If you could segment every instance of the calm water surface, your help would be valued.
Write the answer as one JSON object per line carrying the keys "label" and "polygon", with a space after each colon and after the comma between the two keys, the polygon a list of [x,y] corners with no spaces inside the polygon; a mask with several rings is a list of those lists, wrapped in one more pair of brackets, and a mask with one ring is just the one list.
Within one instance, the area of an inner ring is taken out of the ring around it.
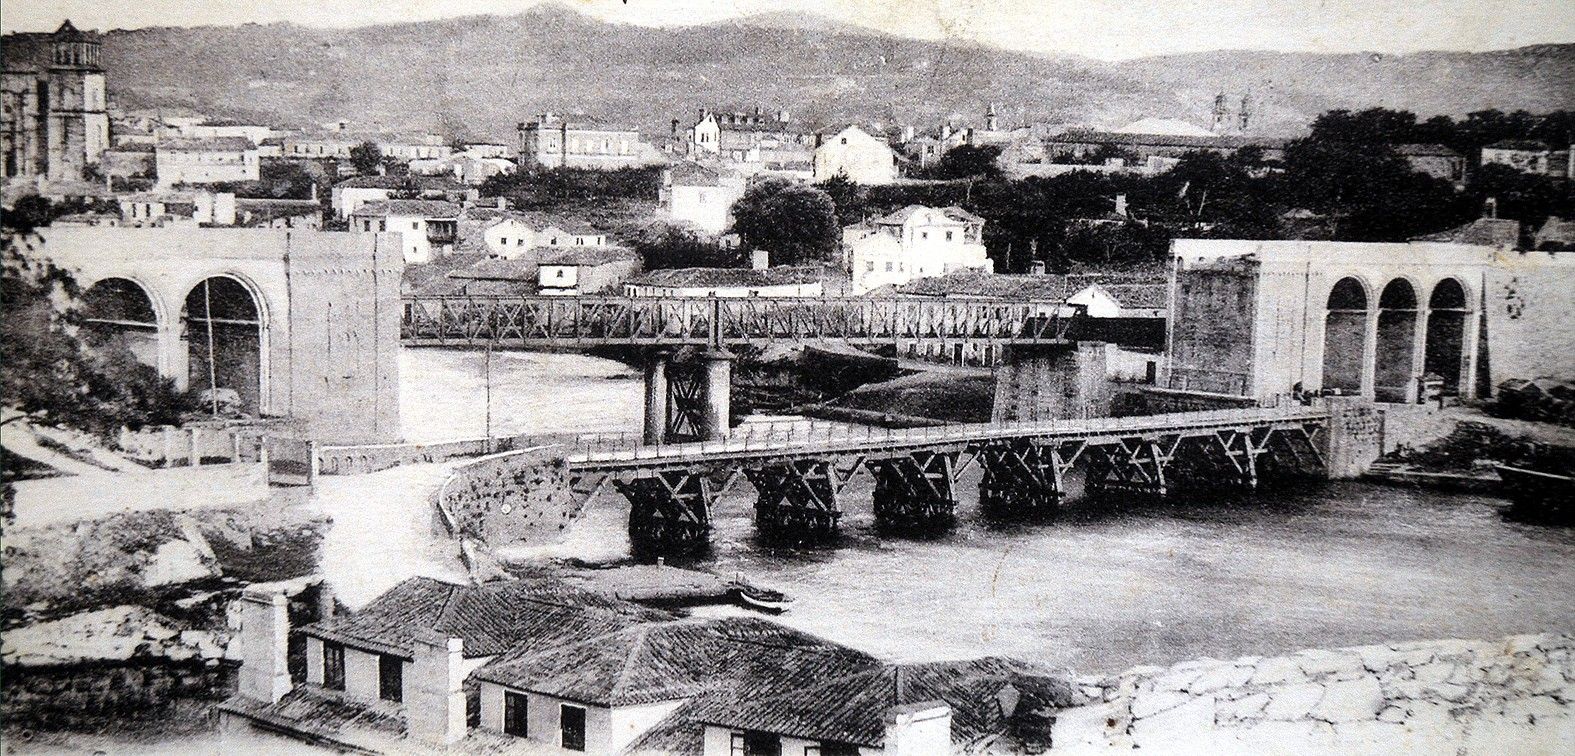
{"label": "calm water surface", "polygon": [[[716,507],[712,553],[694,564],[787,590],[796,600],[780,621],[896,660],[921,660],[1003,653],[1093,673],[1199,656],[1228,657],[1363,643],[1575,629],[1575,531],[1507,523],[1498,516],[1499,499],[1342,482],[1230,501],[1188,501],[1162,505],[1071,505],[1053,522],[1002,527],[981,519],[977,505],[977,470],[960,483],[960,523],[949,535],[925,542],[876,536],[866,479],[857,480],[844,494],[843,540],[834,548],[811,550],[766,549],[754,541],[751,488],[742,483]],[[494,416],[509,431],[594,431],[635,429],[640,416],[640,382],[627,366],[577,355],[510,354],[494,356]],[[408,349],[403,362],[407,426],[419,422],[430,439],[473,435],[485,425],[468,403],[483,386],[476,373],[482,354]],[[607,491],[559,545],[541,550],[542,557],[611,562],[628,559],[625,501]],[[432,386],[412,396],[415,375]]]}

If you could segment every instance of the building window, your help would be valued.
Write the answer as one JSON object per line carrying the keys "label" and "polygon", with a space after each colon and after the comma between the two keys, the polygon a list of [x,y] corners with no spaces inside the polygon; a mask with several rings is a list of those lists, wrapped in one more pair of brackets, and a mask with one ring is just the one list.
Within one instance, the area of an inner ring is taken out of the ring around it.
{"label": "building window", "polygon": [[560,707],[560,744],[564,749],[576,751],[585,751],[585,736],[586,710],[582,707],[562,703]]}
{"label": "building window", "polygon": [[402,701],[402,660],[398,657],[384,654],[379,656],[379,697],[384,700],[398,702]]}
{"label": "building window", "polygon": [[345,661],[344,656],[345,650],[342,644],[324,641],[322,650],[324,674],[323,685],[326,689],[341,691],[345,690]]}
{"label": "building window", "polygon": [[876,268],[876,265],[874,261],[869,261],[866,268],[867,272],[874,272]]}
{"label": "building window", "polygon": [[419,230],[419,221],[413,221],[411,225],[412,226],[412,230]]}
{"label": "building window", "polygon": [[731,733],[730,740],[730,756],[744,756],[745,752],[745,736],[741,733]]}
{"label": "building window", "polygon": [[[826,742],[822,742],[818,748],[818,753],[822,756],[858,756],[859,750],[857,746],[845,743]],[[806,756],[808,756],[808,752],[806,748]]]}
{"label": "building window", "polygon": [[555,278],[560,278],[560,279],[564,277],[564,270],[560,269],[555,271]]}
{"label": "building window", "polygon": [[744,756],[782,756],[781,738],[772,733],[746,733],[743,738],[744,742]]}
{"label": "building window", "polygon": [[506,734],[522,737],[528,736],[528,699],[526,695],[510,691],[504,691],[504,716],[503,729]]}
{"label": "building window", "polygon": [[945,236],[946,241],[952,241],[954,237],[954,231],[947,230]]}
{"label": "building window", "polygon": [[885,264],[885,272],[892,272],[894,269],[894,263],[888,260]]}

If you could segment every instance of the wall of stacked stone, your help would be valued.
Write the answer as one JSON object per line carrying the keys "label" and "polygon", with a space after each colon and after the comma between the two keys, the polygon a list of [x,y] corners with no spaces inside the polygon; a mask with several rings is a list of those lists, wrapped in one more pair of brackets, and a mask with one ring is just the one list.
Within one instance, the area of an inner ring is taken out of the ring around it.
{"label": "wall of stacked stone", "polygon": [[1492,640],[1445,640],[1304,651],[1285,656],[1193,660],[1166,667],[1138,667],[1110,678],[1082,681],[1082,692],[1093,702],[1060,712],[1053,730],[1053,754],[1107,753],[1118,750],[1173,754],[1258,754],[1291,753],[1350,754],[1410,753],[1481,754],[1556,754],[1575,740],[1575,636],[1543,633]]}
{"label": "wall of stacked stone", "polygon": [[457,538],[478,540],[489,548],[546,543],[556,539],[579,514],[583,504],[571,491],[568,468],[557,447],[535,447],[486,457],[456,468],[436,493],[436,505],[446,526]]}
{"label": "wall of stacked stone", "polygon": [[408,464],[437,463],[464,457],[477,457],[554,444],[574,444],[577,438],[576,434],[544,434],[506,437],[461,439],[448,441],[392,444],[321,446],[317,450],[318,475],[351,475],[371,473]]}

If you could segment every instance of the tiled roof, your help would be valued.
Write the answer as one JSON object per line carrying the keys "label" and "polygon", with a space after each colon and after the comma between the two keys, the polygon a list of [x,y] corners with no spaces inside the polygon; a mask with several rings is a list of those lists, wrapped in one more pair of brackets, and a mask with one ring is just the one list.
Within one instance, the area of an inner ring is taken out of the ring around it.
{"label": "tiled roof", "polygon": [[382,217],[387,216],[418,216],[432,218],[458,218],[460,208],[456,204],[440,200],[395,199],[365,203],[354,212],[354,216]]}
{"label": "tiled roof", "polygon": [[1232,149],[1254,146],[1271,149],[1282,148],[1288,143],[1288,139],[1276,137],[1255,137],[1226,135],[1212,136],[1192,136],[1124,133],[1086,130],[1071,130],[1047,137],[1046,141],[1050,143],[1079,144],[1106,144],[1132,146]]}
{"label": "tiled roof", "polygon": [[952,741],[966,743],[1007,730],[997,696],[1009,685],[1021,694],[1016,711],[1066,707],[1074,701],[1071,685],[1025,663],[993,656],[969,661],[886,666],[766,698],[727,701],[716,699],[698,702],[684,715],[690,720],[732,728],[880,748],[884,739],[884,716],[892,707],[930,701],[944,701],[952,708]]}
{"label": "tiled roof", "polygon": [[1511,219],[1480,218],[1472,222],[1456,228],[1415,238],[1414,241],[1445,242],[1463,244],[1492,246],[1503,248],[1514,248],[1520,241],[1520,221]]}
{"label": "tiled roof", "polygon": [[1511,139],[1499,141],[1488,145],[1483,149],[1491,149],[1540,152],[1548,151],[1552,148],[1546,143],[1534,140],[1518,140]]}
{"label": "tiled roof", "polygon": [[540,584],[521,581],[503,581],[474,586],[453,584],[425,577],[413,577],[403,581],[354,614],[336,616],[301,629],[307,635],[404,656],[412,655],[411,642],[418,631],[431,628],[463,639],[465,657],[493,656],[520,646],[540,649],[618,630],[646,621],[665,619],[670,615],[587,592],[562,587],[546,593]]}
{"label": "tiled roof", "polygon": [[544,265],[598,266],[610,263],[636,260],[640,258],[633,250],[619,246],[608,245],[593,247],[539,247],[534,251],[540,254],[540,262]]}
{"label": "tiled roof", "polygon": [[1534,243],[1537,249],[1551,248],[1568,249],[1575,246],[1575,221],[1568,221],[1555,216],[1550,216],[1544,224],[1535,234]]}
{"label": "tiled roof", "polygon": [[1069,294],[1066,277],[1057,275],[1010,274],[994,274],[968,270],[941,276],[915,279],[897,288],[896,293],[903,295],[933,297],[976,297],[1009,299],[1021,301],[1047,301],[1062,302]]}
{"label": "tiled roof", "polygon": [[1425,157],[1429,156],[1462,158],[1460,153],[1445,145],[1439,144],[1408,144],[1393,144],[1393,149],[1400,155],[1408,157]]}
{"label": "tiled roof", "polygon": [[349,178],[336,184],[335,188],[372,188],[401,189],[411,185],[420,190],[464,190],[464,186],[446,177],[417,176],[369,175]]}
{"label": "tiled roof", "polygon": [[639,285],[687,288],[714,287],[749,287],[804,284],[824,281],[825,271],[821,266],[783,266],[762,269],[742,268],[686,268],[655,270],[627,283]]}
{"label": "tiled roof", "polygon": [[477,262],[470,266],[454,270],[446,274],[448,278],[460,279],[535,282],[538,263],[533,259],[512,259],[488,258]]}
{"label": "tiled roof", "polygon": [[766,691],[797,689],[818,680],[875,668],[873,657],[763,619],[729,617],[650,623],[547,650],[523,648],[488,663],[473,674],[474,678],[566,699],[609,706],[628,706],[686,698],[720,688],[730,689],[735,700],[746,700]]}
{"label": "tiled roof", "polygon": [[233,697],[219,705],[220,712],[239,715],[268,729],[279,729],[291,734],[341,746],[378,751],[405,738],[407,726],[405,716],[400,705],[393,702],[360,699],[307,684],[298,684],[278,702],[269,704],[238,696]]}
{"label": "tiled roof", "polygon": [[178,152],[226,152],[247,151],[255,149],[250,140],[245,137],[234,136],[230,137],[194,138],[174,138],[160,140],[156,146],[157,151]]}
{"label": "tiled roof", "polygon": [[1163,309],[1168,307],[1169,286],[1163,283],[1149,284],[1127,284],[1097,283],[1092,285],[1099,288],[1124,309]]}
{"label": "tiled roof", "polygon": [[878,219],[874,222],[884,225],[899,225],[903,224],[916,213],[925,211],[938,212],[950,220],[967,223],[984,223],[982,218],[967,211],[960,207],[953,206],[934,208],[916,204],[912,204]]}

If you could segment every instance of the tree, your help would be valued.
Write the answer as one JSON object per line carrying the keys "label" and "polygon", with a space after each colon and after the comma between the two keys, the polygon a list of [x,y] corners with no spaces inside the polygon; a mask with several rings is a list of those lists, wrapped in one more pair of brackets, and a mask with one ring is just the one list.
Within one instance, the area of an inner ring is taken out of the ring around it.
{"label": "tree", "polygon": [[945,153],[932,171],[933,177],[943,179],[959,179],[977,177],[999,177],[1002,173],[997,161],[1001,153],[1001,147],[996,145],[960,145],[949,150]]}
{"label": "tree", "polygon": [[827,180],[819,183],[816,187],[827,194],[832,200],[836,208],[837,222],[843,227],[863,221],[868,211],[868,200],[866,190],[859,184],[852,181],[841,173]]}
{"label": "tree", "polygon": [[705,237],[689,227],[662,222],[655,222],[638,230],[633,236],[633,248],[641,255],[644,268],[649,270],[696,267],[737,267],[742,260],[738,250],[724,249],[715,240]]}
{"label": "tree", "polygon": [[32,252],[44,242],[29,230],[7,227],[0,248],[0,304],[4,317],[0,324],[0,352],[6,355],[6,369],[0,372],[0,388],[4,405],[31,420],[74,427],[109,437],[121,428],[180,422],[182,415],[196,408],[191,396],[176,391],[173,382],[158,375],[155,369],[137,361],[119,339],[94,337],[82,329],[80,290],[72,275]]}
{"label": "tree", "polygon": [[781,179],[768,179],[751,185],[733,206],[734,228],[747,247],[769,250],[773,263],[787,265],[834,260],[840,247],[841,233],[834,202],[825,191]]}
{"label": "tree", "polygon": [[360,174],[374,174],[382,163],[382,155],[380,147],[373,141],[365,141],[351,148],[349,158],[353,168]]}

